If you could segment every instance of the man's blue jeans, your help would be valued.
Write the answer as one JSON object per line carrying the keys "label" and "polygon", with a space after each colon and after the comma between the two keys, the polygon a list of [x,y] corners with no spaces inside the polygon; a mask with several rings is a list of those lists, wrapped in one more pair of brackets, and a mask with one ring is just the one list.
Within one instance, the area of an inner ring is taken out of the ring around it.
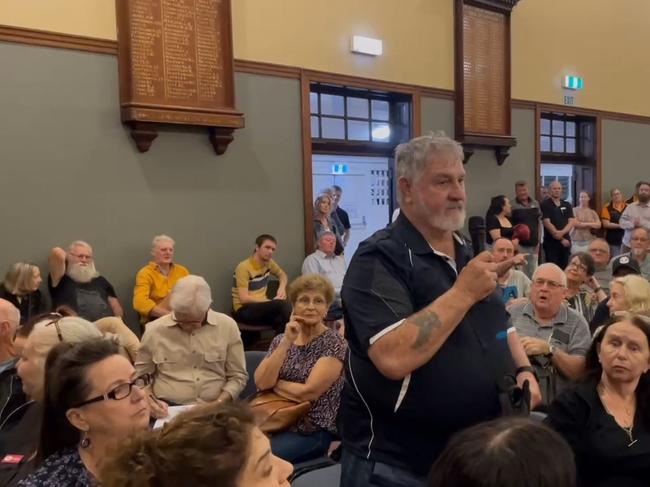
{"label": "man's blue jeans", "polygon": [[332,441],[332,435],[326,431],[320,430],[306,436],[296,432],[285,432],[271,436],[270,441],[273,454],[287,461],[295,464],[325,456]]}
{"label": "man's blue jeans", "polygon": [[370,460],[364,458],[353,454],[344,448],[341,460],[341,478],[340,487],[426,487],[426,479],[418,476],[402,468]]}

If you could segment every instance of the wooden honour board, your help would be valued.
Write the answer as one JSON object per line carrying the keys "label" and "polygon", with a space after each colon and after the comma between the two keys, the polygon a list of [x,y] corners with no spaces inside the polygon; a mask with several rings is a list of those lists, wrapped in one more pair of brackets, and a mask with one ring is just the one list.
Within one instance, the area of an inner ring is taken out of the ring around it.
{"label": "wooden honour board", "polygon": [[116,0],[121,116],[123,122],[148,122],[234,128],[244,127],[243,115],[235,110],[234,81],[230,0]]}
{"label": "wooden honour board", "polygon": [[469,133],[508,136],[510,130],[507,111],[510,107],[509,92],[509,74],[506,60],[509,55],[508,43],[509,33],[507,18],[505,14],[480,8],[472,5],[464,4],[462,32],[463,40],[463,56],[464,132]]}

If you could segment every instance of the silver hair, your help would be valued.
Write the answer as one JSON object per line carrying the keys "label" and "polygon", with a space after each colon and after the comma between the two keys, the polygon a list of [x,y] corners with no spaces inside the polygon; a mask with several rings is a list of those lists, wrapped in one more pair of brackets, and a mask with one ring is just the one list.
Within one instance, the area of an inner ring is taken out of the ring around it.
{"label": "silver hair", "polygon": [[19,326],[21,317],[18,308],[9,301],[4,299],[0,299],[0,321],[7,321],[11,324],[14,329]]}
{"label": "silver hair", "polygon": [[212,303],[211,290],[209,285],[204,278],[196,275],[189,275],[178,280],[171,293],[170,298],[170,307],[172,311],[179,313],[186,314],[203,313],[208,311]]}
{"label": "silver hair", "polygon": [[79,246],[83,246],[89,249],[92,254],[93,251],[92,246],[88,243],[82,240],[74,240],[68,247],[68,253],[70,253],[75,247]]}
{"label": "silver hair", "polygon": [[421,174],[430,162],[433,154],[435,154],[455,160],[462,161],[464,157],[463,150],[461,144],[446,135],[441,131],[414,138],[407,142],[398,145],[395,151],[395,156],[398,180],[404,178],[410,181],[416,180]]}
{"label": "silver hair", "polygon": [[320,232],[317,237],[317,241],[320,241],[322,237],[327,236],[332,236],[336,238],[336,236],[332,231],[328,230],[323,230],[325,231]]}
{"label": "silver hair", "polygon": [[564,272],[560,267],[553,263],[546,263],[539,265],[533,274],[532,278],[533,282],[540,270],[547,269],[552,269],[556,271],[560,276],[560,284],[565,287],[567,286],[567,280],[566,276]]}
{"label": "silver hair", "polygon": [[152,249],[154,249],[158,243],[163,242],[171,242],[172,245],[175,245],[175,242],[170,236],[163,234],[154,237],[152,241]]}

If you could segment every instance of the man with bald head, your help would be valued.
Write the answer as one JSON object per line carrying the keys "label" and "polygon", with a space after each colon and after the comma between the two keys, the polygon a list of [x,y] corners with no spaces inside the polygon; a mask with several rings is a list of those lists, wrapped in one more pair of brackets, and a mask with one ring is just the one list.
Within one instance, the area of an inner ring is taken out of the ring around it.
{"label": "man with bald head", "polygon": [[0,412],[15,388],[13,383],[16,379],[16,366],[17,358],[13,343],[15,334],[20,322],[20,312],[12,303],[4,299],[0,299]]}
{"label": "man with bald head", "polygon": [[595,268],[594,276],[598,282],[599,287],[602,288],[605,293],[609,294],[609,283],[612,278],[611,266],[609,264],[611,255],[610,252],[610,245],[605,239],[597,238],[590,243],[587,250],[594,262]]}
{"label": "man with bald head", "polygon": [[538,375],[543,397],[543,404],[548,405],[559,390],[570,382],[580,379],[585,369],[585,356],[591,344],[591,337],[588,325],[583,316],[569,307],[564,301],[566,290],[566,276],[561,268],[551,262],[539,266],[533,276],[529,301],[514,305],[510,308],[511,320],[520,337],[527,354]]}
{"label": "man with bald head", "polygon": [[[503,295],[503,302],[507,303],[512,300],[529,296],[531,280],[522,271],[512,268],[506,271],[503,275],[498,277],[498,283]],[[493,261],[499,263],[513,258],[514,254],[514,245],[511,240],[502,237],[494,241],[492,251]],[[526,263],[526,256],[523,254],[518,254],[521,260],[516,263]]]}

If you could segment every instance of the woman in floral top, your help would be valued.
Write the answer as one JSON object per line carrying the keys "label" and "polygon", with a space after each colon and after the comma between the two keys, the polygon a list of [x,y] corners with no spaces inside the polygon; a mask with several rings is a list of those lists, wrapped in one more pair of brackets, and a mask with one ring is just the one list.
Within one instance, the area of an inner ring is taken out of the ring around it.
{"label": "woman in floral top", "polygon": [[149,424],[149,408],[143,388],[149,384],[149,376],[135,377],[135,369],[129,361],[119,354],[119,347],[115,341],[104,338],[95,338],[75,344],[61,343],[50,352],[47,359],[40,444],[38,448],[37,460],[42,461],[40,468],[31,475],[19,483],[19,487],[47,487],[51,486],[84,487],[98,485],[98,473],[107,451],[132,434],[147,429]]}
{"label": "woman in floral top", "polygon": [[266,356],[255,372],[255,382],[259,390],[273,389],[278,394],[300,401],[310,401],[312,406],[307,415],[289,430],[270,437],[273,454],[293,463],[297,463],[325,455],[336,431],[336,421],[343,382],[342,370],[346,349],[346,342],[339,334],[325,326],[323,321],[334,298],[334,290],[328,279],[316,274],[308,274],[295,279],[289,287],[288,295],[293,307],[292,320],[286,325],[285,333],[275,337]]}

